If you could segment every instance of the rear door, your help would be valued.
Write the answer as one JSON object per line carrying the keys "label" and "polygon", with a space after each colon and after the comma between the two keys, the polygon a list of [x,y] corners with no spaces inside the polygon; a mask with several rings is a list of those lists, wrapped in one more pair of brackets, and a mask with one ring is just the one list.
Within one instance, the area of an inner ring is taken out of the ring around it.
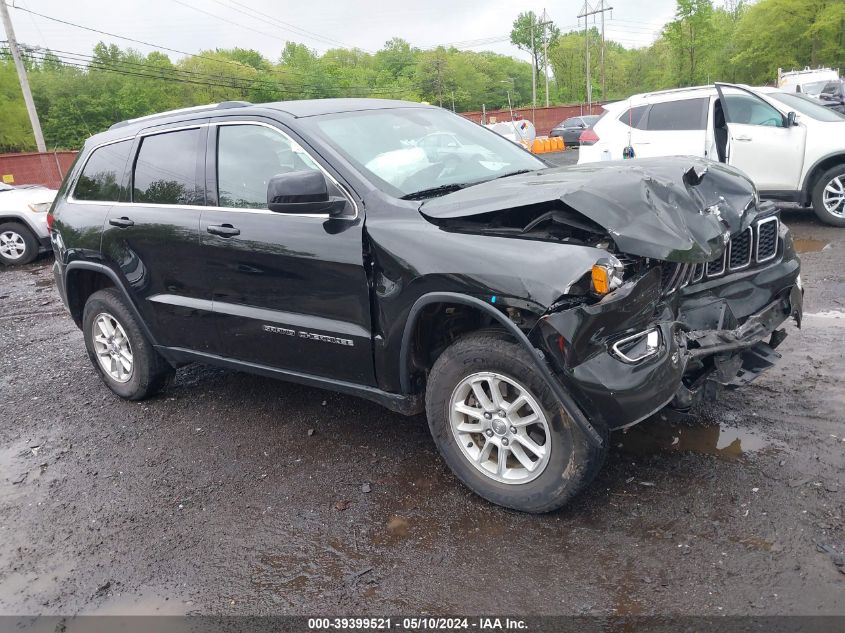
{"label": "rear door", "polygon": [[727,154],[727,163],[744,171],[761,191],[793,191],[799,189],[799,181],[803,166],[806,130],[802,124],[787,127],[787,118],[777,109],[759,96],[742,87],[726,84],[716,84],[728,129]]}
{"label": "rear door", "polygon": [[[225,355],[233,359],[360,384],[374,385],[368,281],[363,264],[363,220],[355,201],[328,168],[289,131],[272,121],[231,119],[216,120],[209,129],[207,167],[210,208],[203,212],[200,230],[204,267],[214,279],[214,311],[221,317],[220,334]],[[267,207],[267,182],[274,174],[303,170],[319,170],[327,177],[331,194],[348,198],[347,218],[331,219],[325,215],[294,215],[271,212]]]}
{"label": "rear door", "polygon": [[632,130],[631,138],[636,157],[641,158],[647,157],[681,155],[705,156],[706,146],[706,126],[709,97],[696,97],[660,102],[651,104],[644,116]]}
{"label": "rear door", "polygon": [[110,209],[102,239],[102,251],[128,282],[142,316],[159,344],[202,351],[216,350],[216,331],[211,310],[211,287],[200,256],[199,223],[204,197],[204,159],[206,128],[202,120],[189,125],[172,126],[143,131],[134,142],[129,185],[130,200],[116,204]]}

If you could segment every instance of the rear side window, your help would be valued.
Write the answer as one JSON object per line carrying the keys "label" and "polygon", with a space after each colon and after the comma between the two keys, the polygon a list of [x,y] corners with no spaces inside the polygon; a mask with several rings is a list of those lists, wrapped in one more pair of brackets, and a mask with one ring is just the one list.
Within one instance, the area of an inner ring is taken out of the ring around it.
{"label": "rear side window", "polygon": [[135,164],[133,175],[133,201],[157,204],[204,205],[204,188],[198,175],[198,158],[200,149],[201,129],[191,129],[152,135],[143,138]]}
{"label": "rear side window", "polygon": [[125,198],[121,185],[132,142],[130,139],[96,148],[90,155],[78,179],[73,195],[73,199],[88,201],[108,201],[115,202]]}
{"label": "rear side window", "polygon": [[658,131],[705,130],[706,126],[707,107],[709,102],[709,98],[695,98],[653,104],[648,115],[647,130]]}
{"label": "rear side window", "polygon": [[618,117],[619,121],[631,127],[639,129],[645,129],[645,114],[648,107],[646,104],[641,106],[637,106],[626,111]]}

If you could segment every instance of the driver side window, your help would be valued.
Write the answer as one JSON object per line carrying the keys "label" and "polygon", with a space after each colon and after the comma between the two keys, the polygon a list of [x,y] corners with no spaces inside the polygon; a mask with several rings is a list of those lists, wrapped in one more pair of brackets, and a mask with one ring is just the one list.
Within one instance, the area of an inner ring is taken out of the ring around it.
{"label": "driver side window", "polygon": [[267,188],[269,180],[276,175],[295,171],[318,170],[317,165],[298,145],[280,133],[263,126],[253,125],[219,125],[218,130],[217,163],[218,205],[222,207],[262,209],[267,209]]}
{"label": "driver side window", "polygon": [[784,127],[783,116],[778,110],[759,99],[748,95],[729,94],[724,96],[727,104],[726,117],[727,122],[731,123],[778,127]]}

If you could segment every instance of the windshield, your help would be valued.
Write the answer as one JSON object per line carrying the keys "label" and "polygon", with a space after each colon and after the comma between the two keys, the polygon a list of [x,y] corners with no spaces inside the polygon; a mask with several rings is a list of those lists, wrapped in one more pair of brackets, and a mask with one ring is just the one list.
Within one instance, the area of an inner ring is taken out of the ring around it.
{"label": "windshield", "polygon": [[767,96],[787,106],[789,109],[794,110],[801,114],[822,122],[840,122],[845,121],[845,115],[837,112],[823,105],[818,101],[797,93],[774,92],[766,94]]}
{"label": "windshield", "polygon": [[382,190],[396,197],[427,197],[428,191],[433,196],[473,184],[519,172],[538,170],[547,167],[545,163],[503,137],[448,111],[432,108],[396,108],[390,109],[349,112],[317,117],[315,123],[322,137],[376,183]]}
{"label": "windshield", "polygon": [[811,95],[817,95],[822,92],[824,87],[828,84],[827,80],[823,81],[811,82],[801,86],[801,90],[804,94]]}

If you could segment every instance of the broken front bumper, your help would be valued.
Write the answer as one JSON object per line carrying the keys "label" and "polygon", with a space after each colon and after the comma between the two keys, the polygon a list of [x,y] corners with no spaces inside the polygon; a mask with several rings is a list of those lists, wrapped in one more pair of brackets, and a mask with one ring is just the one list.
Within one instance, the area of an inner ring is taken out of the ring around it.
{"label": "broken front bumper", "polygon": [[657,268],[625,284],[598,303],[553,312],[542,317],[530,335],[545,350],[557,371],[558,377],[590,419],[599,419],[611,429],[632,425],[668,405],[683,409],[689,407],[697,398],[717,392],[719,386],[737,386],[748,383],[780,357],[774,350],[787,334],[777,328],[792,316],[800,326],[803,300],[799,277],[800,263],[787,239],[782,257],[770,265],[688,288],[667,297],[661,295],[660,274]]}

